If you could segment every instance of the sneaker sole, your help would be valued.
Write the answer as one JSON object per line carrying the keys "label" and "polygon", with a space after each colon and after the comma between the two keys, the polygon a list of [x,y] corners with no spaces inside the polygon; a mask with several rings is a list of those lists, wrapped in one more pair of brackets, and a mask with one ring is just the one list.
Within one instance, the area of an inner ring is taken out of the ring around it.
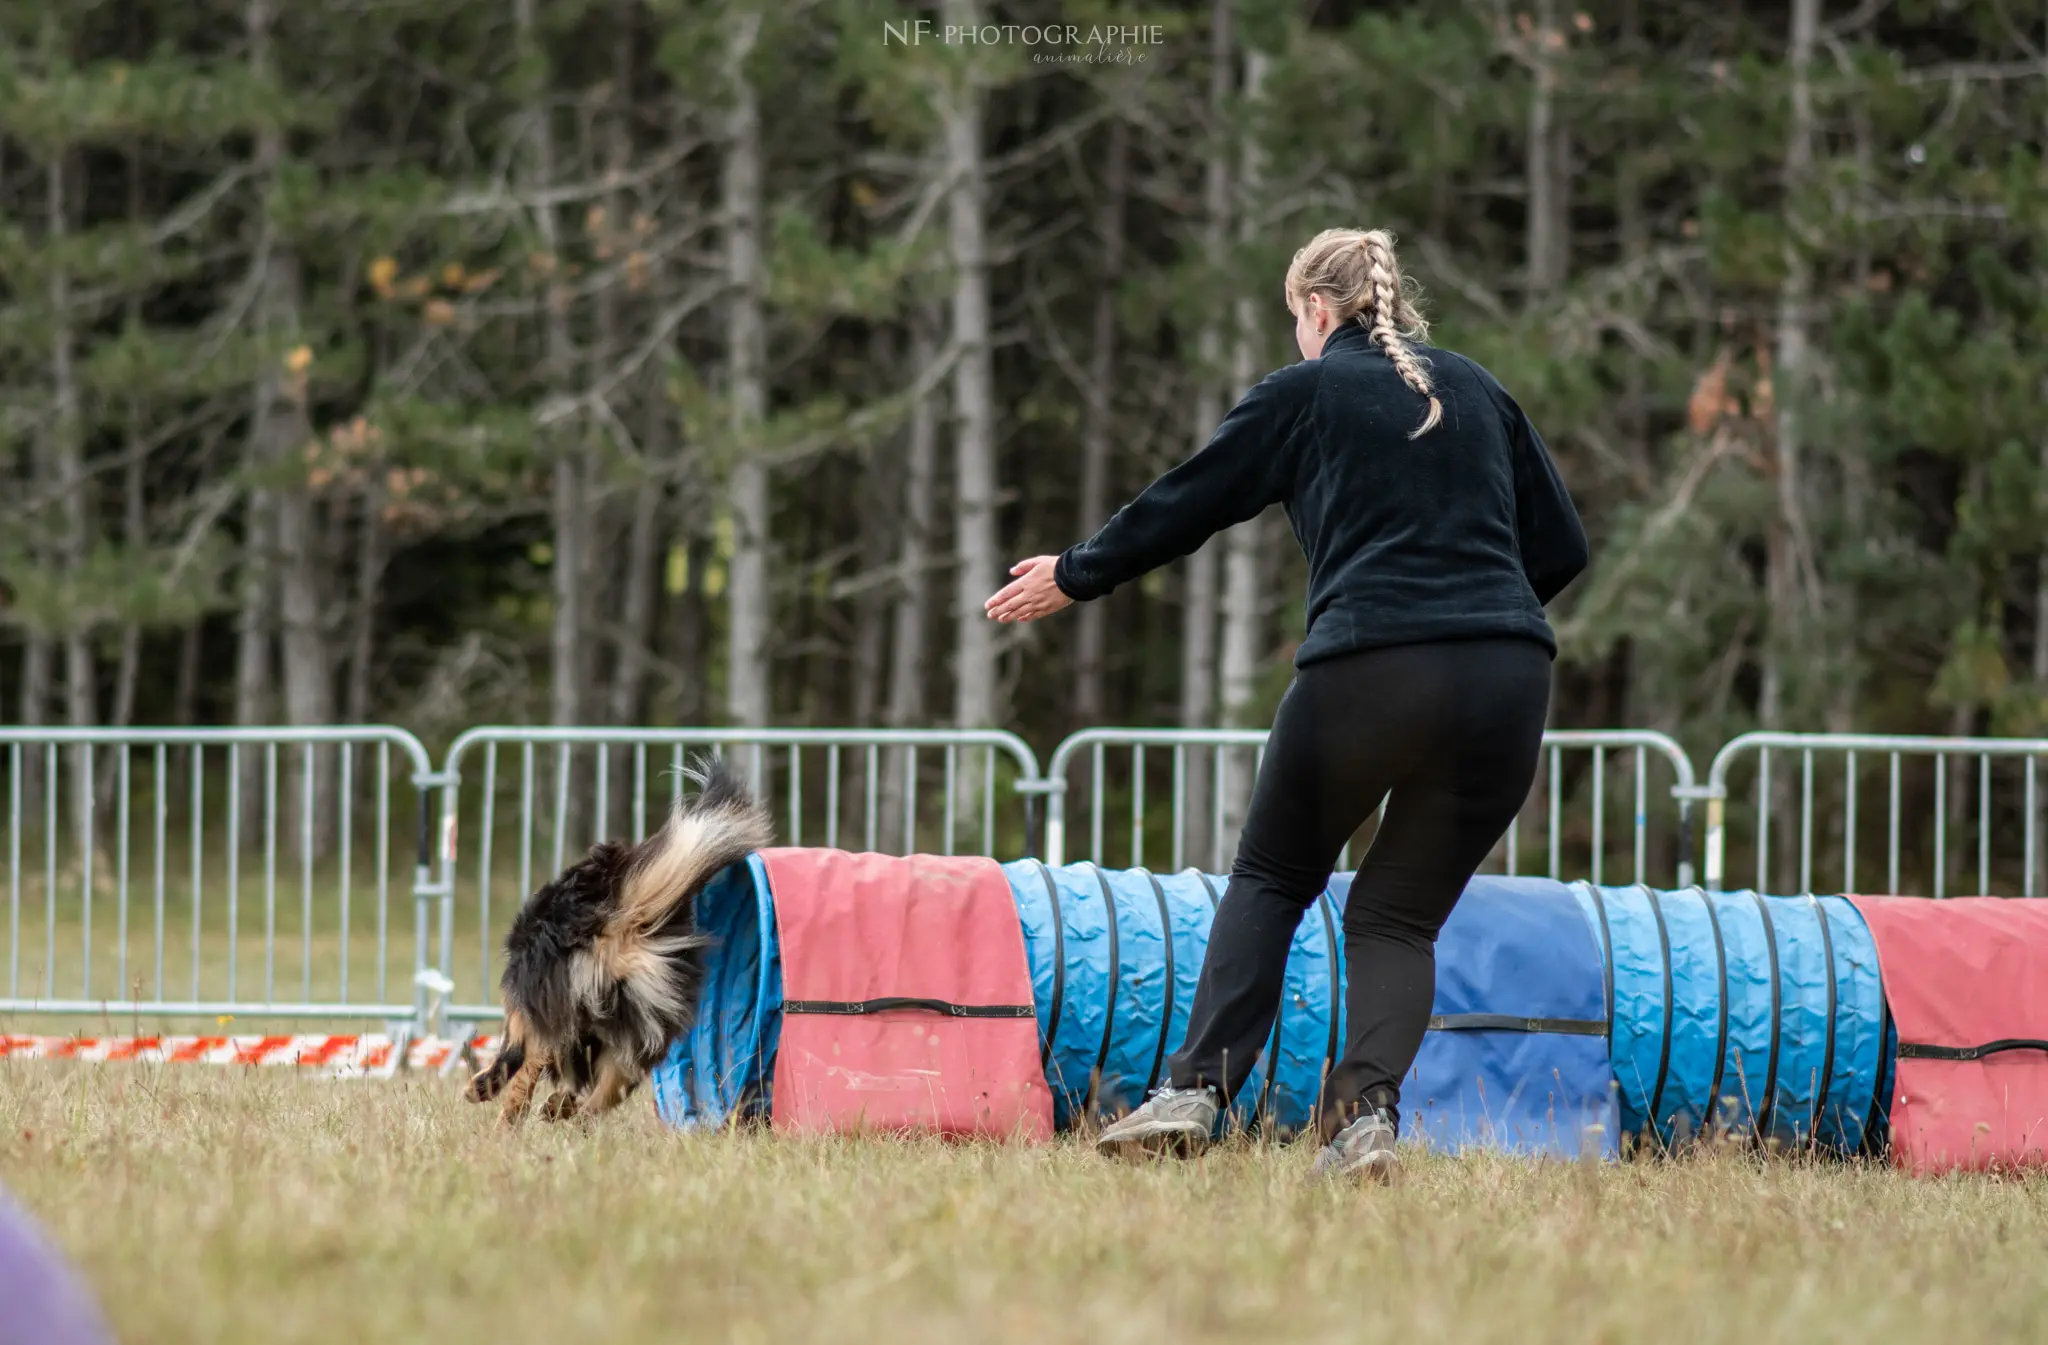
{"label": "sneaker sole", "polygon": [[1096,1149],[1109,1155],[1129,1159],[1153,1157],[1190,1157],[1207,1146],[1210,1137],[1206,1130],[1187,1124],[1169,1124],[1163,1123],[1121,1134],[1115,1133],[1114,1127],[1096,1139]]}
{"label": "sneaker sole", "polygon": [[1376,1151],[1315,1174],[1318,1178],[1328,1181],[1354,1181],[1386,1186],[1394,1183],[1399,1173],[1398,1155],[1391,1151]]}

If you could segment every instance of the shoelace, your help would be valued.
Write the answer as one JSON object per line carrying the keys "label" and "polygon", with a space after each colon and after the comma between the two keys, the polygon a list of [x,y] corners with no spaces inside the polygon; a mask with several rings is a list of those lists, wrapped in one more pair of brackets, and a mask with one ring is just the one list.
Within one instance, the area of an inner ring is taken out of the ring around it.
{"label": "shoelace", "polygon": [[1358,1117],[1340,1133],[1339,1138],[1357,1128],[1357,1138],[1362,1139],[1368,1131],[1380,1131],[1392,1136],[1398,1134],[1398,1128],[1391,1118],[1382,1110],[1375,1109]]}

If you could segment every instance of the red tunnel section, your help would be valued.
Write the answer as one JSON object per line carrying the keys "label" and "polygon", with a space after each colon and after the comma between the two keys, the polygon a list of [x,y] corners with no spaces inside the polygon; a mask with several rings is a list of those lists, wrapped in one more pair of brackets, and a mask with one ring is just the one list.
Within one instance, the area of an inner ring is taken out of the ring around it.
{"label": "red tunnel section", "polygon": [[1917,1173],[2011,1169],[2048,1165],[2048,903],[1973,897],[1936,901],[1914,897],[1851,896],[1875,938],[1887,1002],[1899,1043],[1895,1090],[1890,1111],[1891,1150],[1895,1163]]}

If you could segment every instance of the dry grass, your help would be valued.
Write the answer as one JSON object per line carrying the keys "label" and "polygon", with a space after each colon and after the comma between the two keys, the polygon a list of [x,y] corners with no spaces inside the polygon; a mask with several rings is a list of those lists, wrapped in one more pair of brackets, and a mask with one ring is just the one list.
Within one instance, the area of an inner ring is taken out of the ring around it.
{"label": "dry grass", "polygon": [[537,1127],[503,1136],[446,1081],[335,1083],[264,1071],[0,1064],[0,1176],[96,1283],[123,1341],[529,1341],[996,1342],[1168,1339],[1514,1342],[2020,1341],[2042,1339],[2048,1308],[2038,1251],[2048,1237],[2048,1183],[1969,1179],[1915,1182],[1885,1171],[1729,1158],[1597,1168],[1473,1158],[1421,1160],[1395,1191],[1306,1189],[1304,1151],[1238,1146],[1195,1165],[1133,1168],[1103,1162],[1070,1143],[1039,1149],[874,1141],[793,1141],[755,1133],[683,1138],[660,1130],[644,1100],[588,1130]]}

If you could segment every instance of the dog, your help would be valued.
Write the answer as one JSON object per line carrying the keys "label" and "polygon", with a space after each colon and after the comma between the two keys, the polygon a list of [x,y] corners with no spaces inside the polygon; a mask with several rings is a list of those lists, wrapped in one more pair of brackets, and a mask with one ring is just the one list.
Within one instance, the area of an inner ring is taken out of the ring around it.
{"label": "dog", "polygon": [[773,842],[772,818],[718,759],[690,770],[700,792],[680,803],[660,829],[636,845],[605,841],[528,898],[509,930],[500,985],[505,1012],[504,1045],[490,1067],[476,1074],[465,1092],[474,1103],[500,1099],[500,1124],[517,1126],[543,1084],[561,1084],[542,1108],[546,1121],[598,1115],[617,1107],[649,1074],[693,1021],[708,939],[695,928],[696,897],[718,873]]}

